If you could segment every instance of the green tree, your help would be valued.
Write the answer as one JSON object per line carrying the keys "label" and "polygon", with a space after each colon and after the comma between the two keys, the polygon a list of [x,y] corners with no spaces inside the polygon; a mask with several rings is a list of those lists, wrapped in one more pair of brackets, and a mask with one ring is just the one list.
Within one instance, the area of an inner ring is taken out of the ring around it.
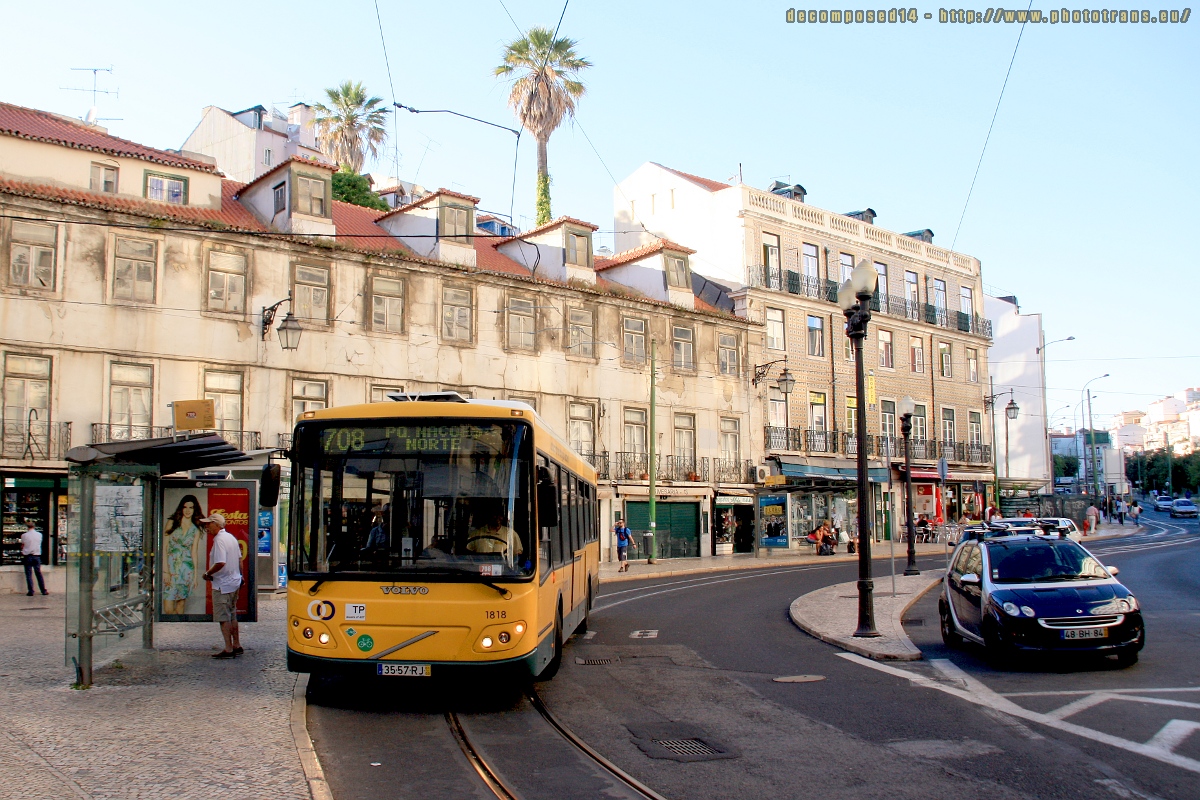
{"label": "green tree", "polygon": [[325,89],[328,103],[316,103],[313,108],[317,113],[315,123],[322,150],[339,166],[348,168],[355,173],[361,172],[367,151],[375,158],[387,136],[385,126],[389,108],[380,106],[384,101],[379,97],[368,97],[362,83],[347,80],[338,87]]}
{"label": "green tree", "polygon": [[575,52],[576,41],[565,37],[556,38],[554,32],[546,28],[533,27],[523,36],[507,44],[502,55],[502,63],[493,70],[496,77],[514,78],[508,101],[522,126],[534,136],[537,143],[537,224],[543,224],[551,220],[547,147],[550,136],[559,127],[566,116],[574,116],[577,101],[585,92],[585,86],[577,77],[580,71],[593,65]]}
{"label": "green tree", "polygon": [[332,180],[332,191],[334,199],[369,208],[385,211],[390,208],[384,200],[370,189],[370,185],[366,177],[343,168],[334,174]]}
{"label": "green tree", "polygon": [[1078,474],[1079,466],[1079,459],[1075,456],[1053,455],[1054,465],[1055,477],[1074,477]]}

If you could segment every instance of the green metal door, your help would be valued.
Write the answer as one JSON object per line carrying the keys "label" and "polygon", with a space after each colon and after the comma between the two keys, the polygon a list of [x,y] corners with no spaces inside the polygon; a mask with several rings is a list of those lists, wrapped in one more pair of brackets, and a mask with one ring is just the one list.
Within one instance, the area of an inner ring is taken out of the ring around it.
{"label": "green metal door", "polygon": [[[699,505],[695,503],[676,503],[658,502],[656,506],[656,557],[667,558],[700,557],[699,519]],[[636,550],[630,556],[645,557],[642,547],[642,534],[649,530],[649,502],[627,502],[625,506],[626,524],[634,534]]]}
{"label": "green metal door", "polygon": [[643,534],[649,530],[649,502],[634,502],[626,501],[625,506],[625,523],[632,533],[633,539],[629,557],[644,558],[645,554],[643,550]]}

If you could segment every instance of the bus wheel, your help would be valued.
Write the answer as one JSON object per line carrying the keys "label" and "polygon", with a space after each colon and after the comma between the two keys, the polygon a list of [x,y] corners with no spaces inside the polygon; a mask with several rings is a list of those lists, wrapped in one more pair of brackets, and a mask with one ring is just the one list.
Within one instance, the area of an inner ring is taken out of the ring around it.
{"label": "bus wheel", "polygon": [[551,660],[538,676],[538,680],[548,680],[553,678],[559,670],[562,661],[563,639],[563,619],[561,603],[556,613],[553,640],[554,654]]}

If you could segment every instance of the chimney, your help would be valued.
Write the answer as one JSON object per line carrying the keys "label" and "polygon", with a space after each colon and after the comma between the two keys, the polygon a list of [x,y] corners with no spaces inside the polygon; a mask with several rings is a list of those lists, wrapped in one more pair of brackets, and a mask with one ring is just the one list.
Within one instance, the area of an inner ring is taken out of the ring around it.
{"label": "chimney", "polygon": [[798,184],[790,185],[777,180],[768,187],[768,191],[774,194],[803,202],[807,193],[803,186]]}
{"label": "chimney", "polygon": [[904,233],[903,235],[920,240],[926,243],[932,243],[934,235],[934,233],[930,228]]}
{"label": "chimney", "polygon": [[873,225],[877,214],[873,209],[869,208],[864,210],[846,213],[844,216],[860,220],[869,225]]}

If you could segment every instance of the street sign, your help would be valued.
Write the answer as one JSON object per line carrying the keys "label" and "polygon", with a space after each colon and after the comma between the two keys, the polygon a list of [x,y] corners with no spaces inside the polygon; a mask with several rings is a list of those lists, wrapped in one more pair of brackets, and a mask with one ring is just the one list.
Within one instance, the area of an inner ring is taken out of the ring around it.
{"label": "street sign", "polygon": [[211,430],[215,428],[215,401],[210,399],[202,400],[176,401],[172,404],[174,429],[178,431]]}
{"label": "street sign", "polygon": [[944,482],[948,476],[948,461],[943,457],[938,459],[938,471],[939,479]]}

